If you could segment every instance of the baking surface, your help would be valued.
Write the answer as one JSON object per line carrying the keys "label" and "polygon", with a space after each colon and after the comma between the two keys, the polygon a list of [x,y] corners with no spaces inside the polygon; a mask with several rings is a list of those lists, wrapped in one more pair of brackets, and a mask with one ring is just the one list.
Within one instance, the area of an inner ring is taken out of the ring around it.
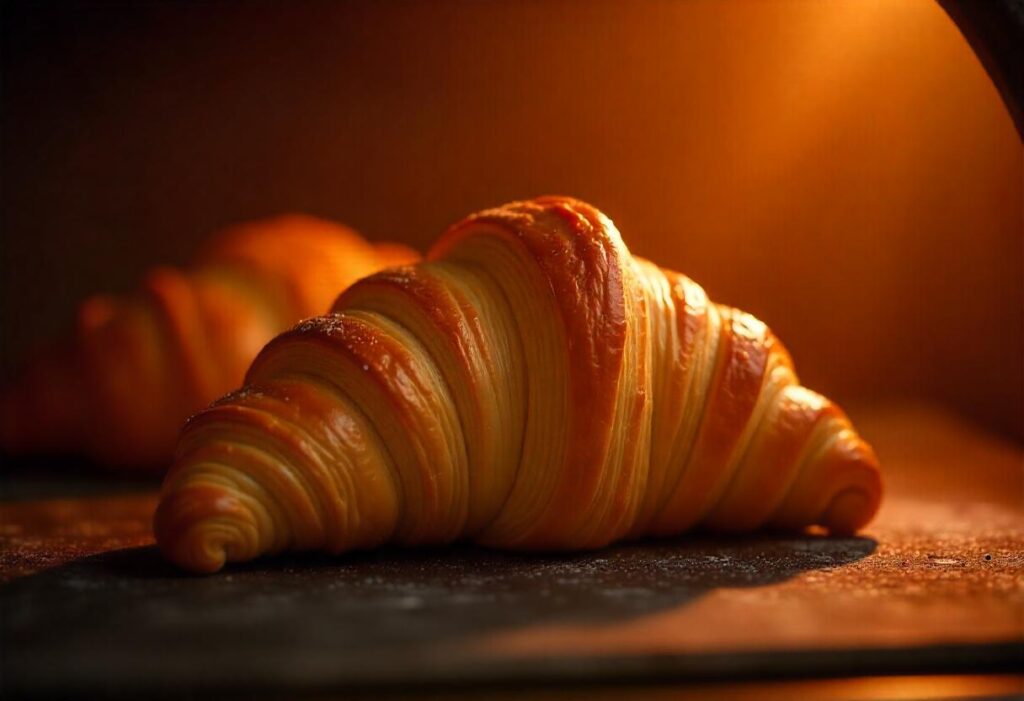
{"label": "baking surface", "polygon": [[408,686],[457,681],[476,683],[656,679],[787,678],[921,672],[944,673],[1014,670],[1024,661],[1024,465],[1021,450],[928,408],[901,407],[853,414],[882,457],[888,491],[881,515],[860,538],[765,536],[750,539],[701,536],[617,546],[593,553],[564,555],[502,554],[465,546],[409,551],[390,550],[337,557],[291,555],[205,577],[182,576],[159,558],[147,529],[156,496],[146,489],[113,495],[7,501],[0,505],[0,579],[2,682],[7,688],[57,692],[71,688],[124,693],[180,691],[186,689],[337,690]]}

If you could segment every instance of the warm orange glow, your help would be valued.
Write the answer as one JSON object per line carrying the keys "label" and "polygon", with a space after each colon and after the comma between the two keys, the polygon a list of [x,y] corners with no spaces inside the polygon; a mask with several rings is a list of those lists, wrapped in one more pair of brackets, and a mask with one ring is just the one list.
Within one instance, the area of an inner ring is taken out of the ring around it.
{"label": "warm orange glow", "polygon": [[[428,245],[446,224],[469,211],[543,193],[566,193],[594,203],[614,217],[634,251],[701,281],[714,297],[757,314],[787,340],[807,384],[842,402],[910,394],[944,402],[1017,436],[1024,425],[1020,301],[1024,296],[1022,148],[1005,106],[969,46],[935,0],[736,1],[693,0],[686,2],[570,2],[459,4],[456,9],[416,3],[316,4],[287,9],[258,5],[198,14],[185,8],[163,8],[156,23],[121,10],[115,23],[99,8],[82,14],[103,54],[17,53],[4,91],[11,170],[5,309],[13,361],[70,317],[75,302],[102,285],[127,289],[150,264],[182,260],[203,236],[225,223],[298,208],[348,223],[371,236]],[[124,27],[161,27],[141,40]],[[49,98],[34,88],[45,73]],[[59,291],[38,281],[62,279]]]}

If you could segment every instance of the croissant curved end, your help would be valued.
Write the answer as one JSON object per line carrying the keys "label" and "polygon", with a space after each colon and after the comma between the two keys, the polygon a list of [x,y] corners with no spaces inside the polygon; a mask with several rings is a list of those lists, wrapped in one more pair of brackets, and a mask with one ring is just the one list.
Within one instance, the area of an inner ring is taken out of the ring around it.
{"label": "croissant curved end", "polygon": [[217,486],[191,485],[174,492],[161,500],[154,518],[154,530],[159,548],[167,559],[182,568],[198,573],[210,574],[218,571],[229,561],[250,559],[256,540],[255,528],[245,508],[229,489]]}
{"label": "croissant curved end", "polygon": [[870,521],[875,511],[870,494],[861,489],[849,488],[839,493],[831,502],[821,519],[822,524],[832,536],[849,536],[854,534]]}
{"label": "croissant curved end", "polygon": [[869,450],[848,466],[842,483],[850,485],[842,488],[832,497],[823,513],[816,521],[833,536],[850,536],[855,534],[867,525],[876,515],[880,507],[882,492],[882,481],[880,468],[874,454]]}

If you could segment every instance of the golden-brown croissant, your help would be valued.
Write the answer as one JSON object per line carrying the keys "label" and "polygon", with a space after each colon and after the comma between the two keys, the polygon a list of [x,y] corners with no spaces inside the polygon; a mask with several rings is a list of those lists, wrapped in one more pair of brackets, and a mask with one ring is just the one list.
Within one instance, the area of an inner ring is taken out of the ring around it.
{"label": "golden-brown croissant", "polygon": [[333,553],[385,544],[443,543],[464,537],[493,547],[531,549],[594,548],[622,538],[678,534],[693,528],[742,532],[759,528],[800,529],[816,524],[833,533],[850,534],[869,522],[880,503],[881,483],[876,457],[834,403],[798,385],[788,353],[762,322],[738,310],[709,302],[702,288],[684,276],[631,256],[610,219],[576,199],[548,197],[481,212],[448,229],[422,264],[389,269],[358,282],[340,296],[331,314],[303,322],[265,346],[248,372],[245,386],[191,419],[184,431],[155,516],[155,536],[166,557],[190,571],[213,572],[225,564],[290,549],[322,549]]}
{"label": "golden-brown croissant", "polygon": [[95,296],[80,306],[74,338],[36,360],[0,397],[0,442],[9,454],[45,451],[82,453],[109,465],[152,467],[170,461],[179,429],[189,415],[239,384],[252,360],[267,340],[302,319],[325,312],[339,291],[355,280],[386,266],[417,260],[415,252],[394,244],[372,245],[344,226],[307,216],[291,215],[234,227],[214,237],[188,271],[162,268],[150,272],[137,295],[125,298]]}

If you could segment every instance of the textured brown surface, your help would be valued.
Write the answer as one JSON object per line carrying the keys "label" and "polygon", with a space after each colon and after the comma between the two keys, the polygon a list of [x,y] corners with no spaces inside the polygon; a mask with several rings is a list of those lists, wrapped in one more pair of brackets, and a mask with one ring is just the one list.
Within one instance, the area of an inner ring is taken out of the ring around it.
{"label": "textured brown surface", "polygon": [[85,557],[103,552],[152,545],[151,520],[156,504],[156,494],[149,492],[142,494],[76,499],[72,498],[0,504],[0,582],[29,575]]}
{"label": "textured brown surface", "polygon": [[1024,631],[1024,493],[1022,452],[932,410],[907,408],[854,413],[864,434],[877,445],[890,487],[881,515],[862,537],[846,539],[780,536],[745,539],[694,538],[624,545],[593,553],[553,556],[510,555],[463,547],[361,554],[339,559],[300,555],[232,569],[214,577],[184,577],[161,561],[145,531],[153,495],[5,503],[0,521],[0,570],[7,581],[0,592],[5,683],[35,690],[91,689],[135,693],[201,688],[330,690],[448,682],[487,684],[550,681],[757,678],[880,673],[1003,670],[1021,660]]}

